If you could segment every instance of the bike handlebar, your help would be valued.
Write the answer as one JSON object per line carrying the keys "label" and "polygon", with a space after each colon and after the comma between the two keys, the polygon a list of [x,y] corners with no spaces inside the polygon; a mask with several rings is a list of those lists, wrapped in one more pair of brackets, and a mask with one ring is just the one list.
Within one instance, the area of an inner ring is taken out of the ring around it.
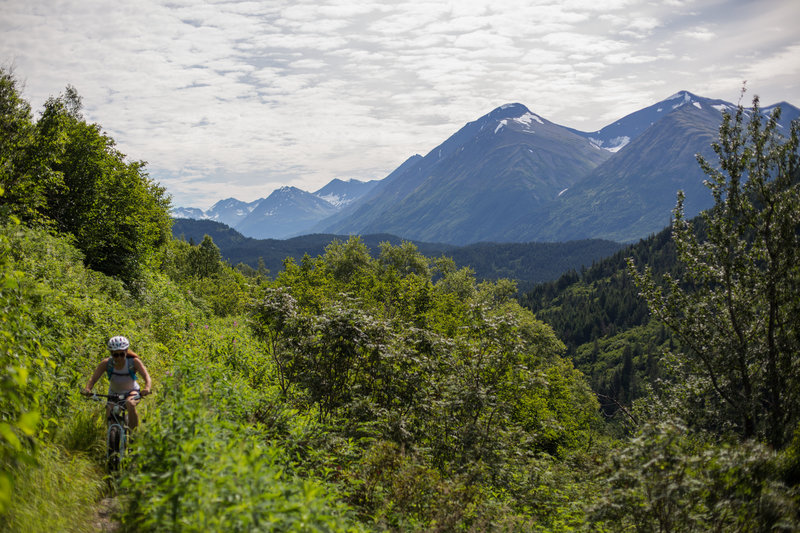
{"label": "bike handlebar", "polygon": [[[100,401],[108,399],[110,400],[123,401],[127,399],[130,393],[122,393],[100,394],[94,392],[90,393],[81,392],[82,395],[88,399],[93,400]],[[141,394],[137,392],[138,393],[131,398],[138,400],[144,397]]]}

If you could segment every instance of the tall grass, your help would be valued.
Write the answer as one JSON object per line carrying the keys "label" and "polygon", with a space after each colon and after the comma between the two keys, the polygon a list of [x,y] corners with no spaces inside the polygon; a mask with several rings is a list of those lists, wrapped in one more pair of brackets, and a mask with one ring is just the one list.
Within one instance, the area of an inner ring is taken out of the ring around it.
{"label": "tall grass", "polygon": [[36,454],[37,464],[20,466],[15,474],[15,485],[9,512],[3,517],[0,529],[9,532],[31,533],[76,532],[97,532],[98,528],[94,520],[100,498],[108,489],[98,464],[82,453],[71,453],[58,446],[42,444]]}

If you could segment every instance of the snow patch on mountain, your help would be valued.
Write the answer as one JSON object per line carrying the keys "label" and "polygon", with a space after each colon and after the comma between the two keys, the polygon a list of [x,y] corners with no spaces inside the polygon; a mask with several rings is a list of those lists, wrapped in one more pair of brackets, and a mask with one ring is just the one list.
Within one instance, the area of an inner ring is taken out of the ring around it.
{"label": "snow patch on mountain", "polygon": [[202,210],[198,208],[188,207],[173,207],[171,210],[171,216],[174,218],[181,218],[196,219],[200,220],[209,218]]}
{"label": "snow patch on mountain", "polygon": [[[500,120],[497,125],[493,134],[497,134],[502,128],[510,125],[509,120],[522,126],[526,132],[531,133],[535,132],[532,128],[533,123],[544,124],[543,120],[537,115],[530,112],[526,112],[521,116],[514,118]],[[508,105],[498,109],[507,109],[516,106]]]}
{"label": "snow patch on mountain", "polygon": [[631,138],[626,136],[619,137],[609,140],[609,146],[603,148],[610,152],[615,153],[625,147],[630,142]]}
{"label": "snow patch on mountain", "polygon": [[691,101],[691,94],[686,91],[680,91],[665,99],[665,101],[681,99],[685,103],[689,101]]}
{"label": "snow patch on mountain", "polygon": [[735,108],[734,106],[726,104],[716,104],[710,106],[721,113],[725,113],[723,112],[734,110]]}
{"label": "snow patch on mountain", "polygon": [[610,152],[615,153],[625,147],[631,140],[629,136],[620,136],[604,141],[602,139],[592,138],[588,139],[592,145]]}
{"label": "snow patch on mountain", "polygon": [[677,93],[666,100],[676,100],[680,99],[681,101],[673,105],[672,108],[673,110],[683,106],[690,102],[694,104],[695,106],[700,107],[698,102],[694,101],[692,94],[685,91],[680,91],[682,92]]}
{"label": "snow patch on mountain", "polygon": [[352,202],[352,200],[342,196],[334,194],[329,194],[327,195],[317,195],[317,197],[321,199],[326,201],[332,205],[338,208],[343,207],[347,205]]}
{"label": "snow patch on mountain", "polygon": [[513,120],[523,125],[529,127],[531,126],[533,122],[537,122],[540,124],[545,124],[540,117],[532,113],[529,112]]}

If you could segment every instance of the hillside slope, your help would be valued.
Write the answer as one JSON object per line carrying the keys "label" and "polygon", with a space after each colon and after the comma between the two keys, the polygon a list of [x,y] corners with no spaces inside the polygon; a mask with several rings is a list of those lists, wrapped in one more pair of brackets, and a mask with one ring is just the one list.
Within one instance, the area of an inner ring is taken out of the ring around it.
{"label": "hillside slope", "polygon": [[[521,289],[531,288],[532,284],[555,279],[568,269],[579,269],[612,254],[621,248],[620,244],[610,241],[592,239],[562,243],[481,243],[463,246],[412,241],[419,251],[429,257],[447,256],[453,259],[459,268],[471,267],[479,279],[495,280],[501,278],[509,278],[517,281]],[[348,237],[325,234],[313,234],[284,240],[247,238],[229,227],[210,221],[200,221],[188,219],[176,219],[173,228],[173,236],[200,243],[204,236],[209,234],[220,249],[224,258],[233,265],[243,263],[255,268],[263,261],[263,265],[274,275],[283,270],[284,259],[292,257],[299,262],[306,253],[312,257],[323,254],[326,247],[335,240],[345,241]],[[372,253],[377,253],[381,241],[397,246],[405,240],[390,234],[361,235],[361,239]]]}

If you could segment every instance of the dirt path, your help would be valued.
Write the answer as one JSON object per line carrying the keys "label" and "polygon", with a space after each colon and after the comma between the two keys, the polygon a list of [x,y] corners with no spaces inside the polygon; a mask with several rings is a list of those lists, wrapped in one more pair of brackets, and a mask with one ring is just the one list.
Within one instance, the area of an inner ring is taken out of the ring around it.
{"label": "dirt path", "polygon": [[100,533],[117,533],[121,531],[121,524],[115,520],[114,516],[119,510],[119,503],[116,497],[106,497],[98,503],[97,512],[94,521],[95,530]]}

